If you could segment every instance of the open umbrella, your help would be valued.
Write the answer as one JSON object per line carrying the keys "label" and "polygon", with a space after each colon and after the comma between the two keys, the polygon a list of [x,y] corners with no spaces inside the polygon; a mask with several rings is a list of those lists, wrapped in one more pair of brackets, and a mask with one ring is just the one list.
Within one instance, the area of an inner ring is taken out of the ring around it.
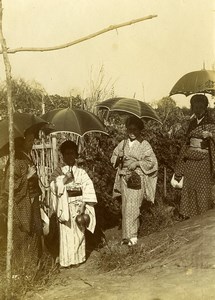
{"label": "open umbrella", "polygon": [[151,119],[157,121],[161,123],[161,121],[159,117],[151,106],[139,100],[127,98],[119,97],[117,98],[111,98],[101,102],[96,106],[100,109],[107,109],[111,112],[123,112],[131,114],[136,116],[140,118]]}
{"label": "open umbrella", "polygon": [[176,83],[173,87],[170,92],[170,95],[179,94],[183,94],[186,96],[188,96],[192,94],[201,93],[208,93],[212,95],[215,95],[215,71],[213,70],[208,70],[202,69],[204,70],[200,70],[188,73],[181,77]]}
{"label": "open umbrella", "polygon": [[[26,131],[30,131],[34,133],[37,135],[39,131],[47,122],[39,117],[36,116],[32,114],[26,113],[21,113],[15,112],[13,115],[14,138],[23,137]],[[0,131],[1,135],[0,144],[0,157],[8,154],[9,148],[9,129],[8,131],[9,126],[8,119],[3,119],[5,120],[0,121]]]}
{"label": "open umbrella", "polygon": [[66,132],[70,132],[78,135],[79,136],[83,136],[87,133],[94,132],[99,132],[107,134],[109,133],[107,133],[103,124],[99,118],[91,112],[79,109],[61,108],[63,109],[55,109],[48,112],[41,116],[44,120],[50,123],[53,127],[51,131],[54,132],[59,132],[63,131]]}

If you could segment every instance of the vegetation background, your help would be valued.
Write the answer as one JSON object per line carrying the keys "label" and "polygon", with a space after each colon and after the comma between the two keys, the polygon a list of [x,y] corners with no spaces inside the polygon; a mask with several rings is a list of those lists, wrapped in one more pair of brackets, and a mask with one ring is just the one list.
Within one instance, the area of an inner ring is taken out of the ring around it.
{"label": "vegetation background", "polygon": [[[112,191],[116,170],[110,165],[110,158],[114,148],[125,136],[124,121],[127,115],[119,114],[110,114],[110,118],[106,119],[105,114],[96,111],[96,104],[108,98],[115,97],[114,86],[109,80],[108,84],[104,82],[104,70],[101,68],[98,78],[90,81],[89,97],[83,99],[80,95],[68,97],[62,97],[59,95],[48,95],[42,86],[35,82],[27,82],[23,79],[13,79],[13,103],[15,111],[26,112],[32,113],[39,116],[46,112],[55,108],[79,108],[88,110],[98,114],[105,123],[109,136],[104,135],[97,133],[86,135],[82,141],[82,150],[79,159],[79,164],[86,169],[94,183],[98,200],[98,205],[96,206],[97,222],[97,229],[94,242],[92,246],[99,248],[102,244],[101,236],[108,229],[116,227],[121,228],[121,199],[112,199]],[[142,133],[145,138],[149,141],[158,159],[159,167],[155,204],[143,202],[140,218],[141,224],[139,232],[140,236],[147,236],[154,232],[160,232],[165,228],[179,221],[178,208],[180,197],[180,191],[176,191],[171,187],[170,182],[178,155],[185,138],[186,131],[190,117],[190,112],[188,108],[179,108],[171,97],[165,97],[152,104],[162,121],[162,125],[154,121],[145,121],[145,127]],[[0,237],[1,249],[0,269],[3,270],[5,266],[5,247],[7,212],[7,204],[0,192]],[[7,114],[5,82],[0,84],[0,114],[1,120],[5,118]],[[46,256],[42,270],[49,270],[42,275],[44,276],[39,276],[39,282],[47,282],[53,269],[49,256]],[[116,258],[110,250],[108,253],[102,252],[100,261],[106,261],[115,266]],[[27,281],[22,278],[22,288],[19,293],[24,293],[34,285],[32,280]],[[4,175],[3,171],[6,158],[2,158],[0,164],[0,182],[2,182]],[[127,261],[133,261],[133,254],[129,253],[125,253],[123,257],[123,264]],[[20,283],[16,282],[14,288],[16,291],[20,289]],[[121,253],[113,252],[121,257]],[[33,280],[38,279],[36,273]],[[210,109],[212,114],[214,109]],[[114,262],[110,260],[113,258]]]}

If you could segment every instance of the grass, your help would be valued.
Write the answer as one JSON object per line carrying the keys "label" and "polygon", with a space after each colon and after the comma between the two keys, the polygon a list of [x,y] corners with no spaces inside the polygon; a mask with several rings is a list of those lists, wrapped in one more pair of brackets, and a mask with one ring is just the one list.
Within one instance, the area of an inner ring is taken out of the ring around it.
{"label": "grass", "polygon": [[140,215],[140,221],[139,236],[143,237],[155,232],[159,232],[166,228],[174,225],[178,220],[175,218],[174,213],[174,208],[170,206],[165,205],[161,202],[162,203],[157,203],[156,205],[152,205],[147,207],[142,207]]}
{"label": "grass", "polygon": [[172,253],[182,244],[186,242],[186,238],[182,238],[184,233],[178,232],[172,226],[178,222],[173,213],[173,209],[161,203],[156,205],[142,208],[141,211],[140,220],[139,241],[137,245],[130,247],[123,245],[122,246],[115,240],[110,240],[105,248],[101,249],[98,264],[99,269],[105,272],[116,270],[123,270],[131,268],[140,264],[159,259]]}
{"label": "grass", "polygon": [[[23,267],[23,269],[19,271],[18,275],[12,278],[12,284],[10,294],[10,300],[14,300],[23,299],[27,292],[31,291],[31,292],[40,290],[52,283],[55,277],[59,271],[57,267],[53,264],[52,259],[47,253],[44,253],[37,268],[36,269],[34,264],[29,264]],[[1,259],[1,264],[0,287],[0,299],[5,299],[6,284],[5,263],[3,263],[3,258],[5,261],[5,254]]]}
{"label": "grass", "polygon": [[159,260],[173,253],[183,244],[187,242],[187,239],[183,236],[185,232],[174,232],[173,228],[169,228],[159,233],[155,233],[140,239],[137,245],[130,247],[123,245],[116,244],[116,242],[109,242],[108,246],[100,250],[100,255],[98,259],[98,268],[102,271],[107,272],[115,270],[128,270],[148,262],[151,262]]}

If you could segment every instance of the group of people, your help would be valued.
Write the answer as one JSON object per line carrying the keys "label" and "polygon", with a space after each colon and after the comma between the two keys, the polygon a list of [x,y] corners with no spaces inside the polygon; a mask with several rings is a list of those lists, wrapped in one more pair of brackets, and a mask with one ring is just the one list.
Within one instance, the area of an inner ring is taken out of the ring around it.
{"label": "group of people", "polygon": [[[50,184],[51,196],[50,214],[56,214],[59,225],[59,264],[63,267],[75,266],[83,263],[86,259],[85,233],[86,229],[93,233],[96,225],[96,219],[94,206],[97,202],[96,193],[92,181],[84,169],[77,166],[78,150],[77,145],[71,141],[64,141],[59,148],[63,159],[51,176]],[[125,125],[127,132],[127,138],[121,141],[113,151],[111,162],[116,171],[116,175],[113,190],[113,197],[121,196],[122,202],[122,238],[121,243],[130,246],[137,244],[138,238],[139,219],[140,209],[143,199],[154,203],[157,180],[158,164],[156,156],[151,146],[142,134],[144,124],[141,119],[132,116],[127,118]],[[191,97],[191,108],[193,115],[186,136],[186,142],[181,151],[175,169],[174,180],[178,183],[183,181],[180,208],[180,212],[185,219],[205,212],[213,206],[212,189],[214,177],[215,155],[214,143],[215,135],[215,123],[210,117],[207,110],[208,100],[205,95],[198,94]],[[38,258],[41,252],[42,223],[39,213],[39,203],[40,189],[37,180],[36,170],[30,153],[33,145],[34,137],[32,133],[26,132],[26,136],[16,148],[15,163],[14,212],[14,257],[19,261],[26,258],[26,248],[31,249]],[[6,191],[8,188],[8,168],[6,168],[5,185]]]}

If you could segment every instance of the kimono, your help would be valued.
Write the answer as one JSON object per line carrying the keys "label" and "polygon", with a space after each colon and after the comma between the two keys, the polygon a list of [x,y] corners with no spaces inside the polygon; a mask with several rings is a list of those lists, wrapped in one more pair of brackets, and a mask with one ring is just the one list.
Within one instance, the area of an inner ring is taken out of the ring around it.
{"label": "kimono", "polygon": [[[94,206],[97,202],[96,196],[93,184],[87,173],[83,169],[76,166],[70,167],[66,165],[62,165],[55,170],[52,176],[52,180],[50,185],[51,189],[51,210],[57,214],[59,225],[59,234],[60,238],[59,253],[59,262],[62,267],[68,267],[72,265],[76,265],[82,263],[86,260],[85,230],[85,228],[77,225],[76,218],[79,213],[80,206],[85,202],[85,213],[89,215],[90,221],[87,229],[93,233],[95,229],[96,221]],[[64,184],[63,179],[68,171],[72,171],[74,178],[72,182]],[[71,196],[70,191],[75,190],[75,189],[81,191],[78,195]]]}
{"label": "kimono", "polygon": [[[180,153],[175,169],[175,174],[178,176],[184,176],[179,213],[185,217],[190,217],[201,214],[213,207],[212,194],[212,189],[214,178],[215,154],[214,142],[215,138],[215,125],[207,113],[206,113],[202,120],[198,123],[195,117],[190,123],[187,134],[187,140]],[[203,131],[208,131],[212,133],[212,137],[207,139],[203,139],[202,134]]]}
{"label": "kimono", "polygon": [[[41,191],[38,182],[37,174],[30,179],[27,180],[28,166],[33,164],[32,158],[23,152],[16,156],[15,157],[14,180],[14,192],[13,215],[13,252],[12,263],[13,267],[16,271],[25,270],[29,267],[38,263],[38,260],[42,253],[42,246],[41,237],[43,233],[42,230],[42,222],[40,214],[39,197]],[[9,186],[9,163],[7,163],[5,174],[4,190],[7,195]]]}
{"label": "kimono", "polygon": [[128,139],[120,142],[113,152],[111,159],[112,164],[115,165],[118,158],[118,155],[121,150],[124,152],[123,160],[125,165],[131,162],[139,161],[140,166],[135,169],[136,173],[140,175],[141,181],[141,188],[137,190],[128,188],[127,184],[126,179],[130,172],[127,167],[123,166],[122,168],[118,167],[116,175],[115,180],[113,191],[113,198],[121,195],[122,201],[122,236],[123,240],[134,238],[138,237],[137,236],[139,225],[139,221],[140,207],[144,198],[148,201],[154,202],[157,179],[157,175],[158,165],[156,157],[149,143],[145,140],[139,141],[137,140],[131,141]]}

